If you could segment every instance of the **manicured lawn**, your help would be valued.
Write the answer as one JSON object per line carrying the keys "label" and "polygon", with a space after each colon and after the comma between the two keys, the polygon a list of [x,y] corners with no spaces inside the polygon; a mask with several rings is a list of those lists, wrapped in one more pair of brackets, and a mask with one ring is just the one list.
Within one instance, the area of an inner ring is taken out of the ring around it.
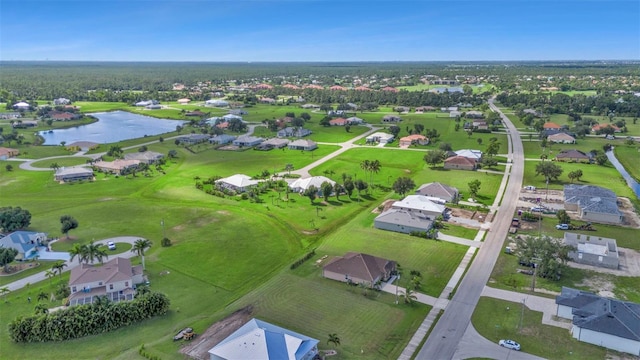
{"label": "manicured lawn", "polygon": [[[32,275],[44,271],[49,270],[51,265],[56,262],[54,261],[39,260],[36,262],[32,261],[23,264],[31,264],[33,266],[21,271],[17,273],[9,275],[4,275],[0,276],[0,286],[3,286],[13,282]],[[12,266],[24,263],[15,262],[8,266]]]}
{"label": "manicured lawn", "polygon": [[88,158],[82,157],[72,157],[68,158],[65,158],[46,160],[32,162],[32,166],[39,168],[50,168],[51,165],[55,163],[60,167],[66,167],[86,164]]}
{"label": "manicured lawn", "polygon": [[473,240],[478,232],[478,230],[476,229],[467,228],[462,226],[454,225],[450,223],[445,223],[445,228],[438,231],[447,235],[454,236],[471,240]]}
{"label": "manicured lawn", "polygon": [[614,150],[616,157],[621,163],[630,175],[638,181],[640,182],[640,166],[638,166],[638,160],[640,157],[640,151],[638,146],[621,145],[619,146],[615,146]]}
{"label": "manicured lawn", "polygon": [[501,339],[512,339],[520,343],[524,352],[550,359],[567,359],[571,358],[590,359],[603,359],[607,353],[606,349],[575,340],[566,329],[541,324],[542,313],[530,310],[526,307],[522,311],[522,304],[496,299],[481,297],[472,317],[473,326],[482,336],[496,343]]}
{"label": "manicured lawn", "polygon": [[529,141],[528,136],[522,134],[523,146],[525,154],[525,158],[534,159],[540,159],[540,155],[544,154],[548,155],[548,159],[552,159],[559,153],[564,150],[570,150],[575,149],[587,153],[593,150],[602,150],[603,146],[611,141],[603,138],[589,137],[583,139],[579,138],[577,139],[576,144],[563,144],[547,143],[547,148],[543,149],[539,140],[536,135],[533,135],[533,141]]}

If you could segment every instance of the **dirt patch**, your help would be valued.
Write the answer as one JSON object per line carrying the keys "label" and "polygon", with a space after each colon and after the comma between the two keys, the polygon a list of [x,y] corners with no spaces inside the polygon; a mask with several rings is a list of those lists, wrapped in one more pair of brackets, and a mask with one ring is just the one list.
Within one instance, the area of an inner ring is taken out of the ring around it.
{"label": "dirt patch", "polygon": [[619,265],[618,269],[612,269],[576,263],[571,261],[567,263],[570,267],[589,270],[599,273],[620,276],[635,277],[640,276],[640,252],[632,249],[622,248],[618,248],[619,260]]}
{"label": "dirt patch", "polygon": [[470,219],[474,216],[475,212],[475,211],[466,210],[466,209],[455,208],[451,208],[451,213],[450,211],[451,216],[463,218]]}
{"label": "dirt patch", "polygon": [[623,214],[623,225],[635,228],[640,228],[640,218],[636,212],[630,200],[626,198],[618,198],[619,209]]}
{"label": "dirt patch", "polygon": [[218,210],[216,213],[223,215],[230,215],[230,212],[225,210]]}
{"label": "dirt patch", "polygon": [[39,263],[27,262],[29,263],[18,263],[14,265],[11,265],[7,266],[8,270],[8,272],[5,272],[5,268],[4,267],[0,267],[0,276],[7,276],[14,275],[20,272],[31,268],[37,267],[41,264]]}
{"label": "dirt patch", "polygon": [[613,298],[614,296],[613,291],[615,286],[608,278],[601,276],[596,275],[585,279],[580,283],[575,285],[580,286],[586,286],[598,295],[604,297],[608,297]]}
{"label": "dirt patch", "polygon": [[247,322],[253,317],[253,307],[249,306],[235,312],[221,321],[215,323],[202,334],[200,334],[190,343],[180,349],[181,353],[186,355],[193,359],[206,360],[210,358],[208,351]]}
{"label": "dirt patch", "polygon": [[397,200],[391,199],[387,199],[389,200],[384,201],[381,205],[373,209],[372,212],[376,214],[389,210],[392,206]]}

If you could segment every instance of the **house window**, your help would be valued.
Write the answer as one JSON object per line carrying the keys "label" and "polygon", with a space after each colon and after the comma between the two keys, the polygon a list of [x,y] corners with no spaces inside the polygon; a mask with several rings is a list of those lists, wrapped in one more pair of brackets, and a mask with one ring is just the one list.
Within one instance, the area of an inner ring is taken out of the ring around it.
{"label": "house window", "polygon": [[99,282],[99,286],[102,286],[104,284],[101,282]]}
{"label": "house window", "polygon": [[72,286],[72,291],[74,294],[77,290],[75,286],[73,288]]}
{"label": "house window", "polygon": [[128,280],[126,283],[125,281],[125,286],[128,287],[129,285]]}
{"label": "house window", "polygon": [[583,253],[579,253],[578,256],[579,259],[582,259],[583,255]]}
{"label": "house window", "polygon": [[113,284],[110,284],[109,287],[110,290],[113,290],[114,286],[113,288]]}
{"label": "house window", "polygon": [[598,259],[599,262],[602,262],[603,260],[603,256],[599,256]]}

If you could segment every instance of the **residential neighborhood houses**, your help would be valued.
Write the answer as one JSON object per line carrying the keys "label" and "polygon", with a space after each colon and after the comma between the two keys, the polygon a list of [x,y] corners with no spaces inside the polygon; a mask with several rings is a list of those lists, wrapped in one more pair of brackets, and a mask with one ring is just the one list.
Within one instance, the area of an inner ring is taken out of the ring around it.
{"label": "residential neighborhood houses", "polygon": [[144,281],[142,265],[132,266],[130,260],[122,257],[116,257],[100,265],[83,263],[76,267],[72,268],[69,280],[69,285],[71,292],[69,299],[70,305],[79,305],[93,303],[98,297],[107,296],[109,300],[114,302],[126,300],[132,300],[135,294],[135,285],[143,283]]}
{"label": "residential neighborhood houses", "polygon": [[322,277],[352,284],[363,284],[369,287],[374,287],[378,283],[388,280],[396,269],[396,262],[372,255],[352,252],[348,252],[343,256],[336,257],[330,260],[327,264],[323,266]]}
{"label": "residential neighborhood houses", "polygon": [[28,231],[16,231],[0,237],[0,247],[13,249],[17,250],[17,254],[16,259],[23,260],[31,259],[38,255],[38,247],[45,246],[47,239],[47,234],[38,232]]}

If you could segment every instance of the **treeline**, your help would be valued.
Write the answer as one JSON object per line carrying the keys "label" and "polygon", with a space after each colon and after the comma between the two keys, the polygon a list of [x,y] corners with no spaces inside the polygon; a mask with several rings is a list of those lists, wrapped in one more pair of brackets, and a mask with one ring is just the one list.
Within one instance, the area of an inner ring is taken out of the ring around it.
{"label": "treeline", "polygon": [[616,116],[623,116],[636,117],[640,116],[640,98],[631,94],[619,95],[613,94],[609,94],[598,96],[587,96],[579,94],[572,96],[561,93],[550,94],[550,93],[529,94],[525,93],[509,93],[505,92],[498,95],[496,99],[500,103],[509,107],[518,108],[531,108],[541,111],[545,114],[552,114],[556,113],[569,114],[588,114],[604,116],[608,116],[613,113]]}
{"label": "treeline", "polygon": [[19,343],[57,341],[62,341],[107,332],[159,315],[165,314],[169,309],[170,301],[165,294],[150,292],[137,297],[131,301],[112,303],[104,297],[99,297],[97,301],[91,304],[74,306],[54,312],[26,317],[20,317],[10,322],[8,330],[12,341]]}

